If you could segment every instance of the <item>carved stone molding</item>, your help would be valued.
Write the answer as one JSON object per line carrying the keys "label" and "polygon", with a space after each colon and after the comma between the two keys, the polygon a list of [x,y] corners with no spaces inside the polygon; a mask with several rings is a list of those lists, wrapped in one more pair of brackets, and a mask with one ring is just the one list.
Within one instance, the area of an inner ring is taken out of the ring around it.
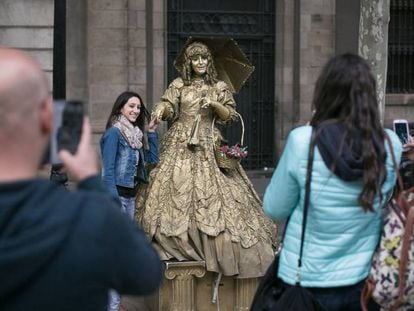
{"label": "carved stone molding", "polygon": [[206,272],[205,267],[205,261],[193,261],[189,262],[166,262],[165,277],[169,280],[171,280],[171,293],[170,300],[171,298],[170,311],[192,311],[196,310],[196,299],[195,295],[196,291],[195,286],[196,286],[195,277],[200,278],[204,276]]}
{"label": "carved stone molding", "polygon": [[239,279],[234,279],[235,284],[234,295],[234,311],[249,311],[255,293],[259,282],[259,278]]}
{"label": "carved stone molding", "polygon": [[177,277],[182,278],[188,278],[188,277],[192,278],[194,276],[200,278],[204,276],[206,272],[205,265],[205,261],[188,261],[186,262],[166,262],[166,269],[164,274],[167,279],[172,280]]}

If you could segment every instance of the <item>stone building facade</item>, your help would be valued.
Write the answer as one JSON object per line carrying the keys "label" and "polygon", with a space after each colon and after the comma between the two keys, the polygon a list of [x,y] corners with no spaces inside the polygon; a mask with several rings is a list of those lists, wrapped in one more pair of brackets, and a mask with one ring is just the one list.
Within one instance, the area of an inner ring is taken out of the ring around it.
{"label": "stone building facade", "polygon": [[[67,0],[66,35],[66,99],[81,99],[86,102],[93,127],[96,144],[104,128],[106,119],[117,95],[128,88],[141,94],[149,108],[158,101],[169,81],[167,70],[168,53],[167,0]],[[357,37],[358,5],[359,1],[327,0],[275,0],[274,71],[274,88],[273,92],[274,114],[274,138],[275,158],[279,154],[287,134],[291,128],[306,123],[311,115],[311,102],[314,85],[321,68],[328,59],[336,53],[347,51],[356,51],[355,41]],[[54,0],[1,0],[0,5],[0,45],[16,47],[26,50],[39,60],[51,81],[53,70],[53,22]],[[414,112],[412,106],[414,102],[412,94],[388,95],[385,116],[385,124],[389,125],[391,119],[403,117],[414,121]],[[166,131],[165,123],[159,131]]]}

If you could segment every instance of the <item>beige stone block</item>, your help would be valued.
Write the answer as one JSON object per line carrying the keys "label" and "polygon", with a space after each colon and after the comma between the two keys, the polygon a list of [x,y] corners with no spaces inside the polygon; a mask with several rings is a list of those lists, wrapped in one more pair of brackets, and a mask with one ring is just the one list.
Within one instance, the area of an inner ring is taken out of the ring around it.
{"label": "beige stone block", "polygon": [[309,45],[309,40],[308,33],[306,32],[301,32],[300,39],[300,48],[301,50],[308,49],[310,44]]}
{"label": "beige stone block", "polygon": [[89,54],[89,61],[90,65],[95,66],[114,65],[123,66],[127,66],[128,57],[127,52],[124,48],[115,46],[113,47],[91,47]]}
{"label": "beige stone block", "polygon": [[93,66],[89,68],[89,83],[94,84],[113,84],[111,83],[118,84],[126,84],[128,80],[128,73],[125,66]]}
{"label": "beige stone block", "polygon": [[153,28],[158,30],[162,30],[164,29],[164,25],[165,15],[162,13],[155,12],[153,15]]}
{"label": "beige stone block", "polygon": [[132,47],[145,47],[146,45],[146,34],[144,29],[131,29],[128,31],[128,35],[129,45]]}
{"label": "beige stone block", "polygon": [[163,66],[154,66],[153,69],[154,81],[158,83],[162,83],[160,82],[164,81],[165,77],[166,74]]}
{"label": "beige stone block", "polygon": [[325,11],[329,14],[334,15],[335,13],[336,4],[336,0],[323,0],[323,4]]}
{"label": "beige stone block", "polygon": [[135,61],[135,65],[140,66],[145,65],[146,63],[146,48],[134,48]]}
{"label": "beige stone block", "polygon": [[89,12],[88,16],[89,20],[88,22],[91,27],[96,28],[125,28],[127,25],[127,10],[96,10]]}
{"label": "beige stone block", "polygon": [[165,60],[165,53],[164,48],[154,48],[153,51],[153,56],[154,66],[164,66]]}
{"label": "beige stone block", "polygon": [[130,67],[129,70],[129,79],[130,83],[135,84],[145,84],[146,82],[146,67],[142,67]]}
{"label": "beige stone block", "polygon": [[304,14],[334,14],[335,9],[335,5],[334,4],[335,0],[309,0],[305,1],[301,1],[301,13]]}
{"label": "beige stone block", "polygon": [[320,47],[317,46],[312,48],[312,66],[314,66],[321,67],[325,65],[327,61],[331,58],[332,55],[330,54],[324,53],[324,52],[321,47]]}
{"label": "beige stone block", "polygon": [[90,29],[88,37],[89,43],[88,41],[89,46],[98,47],[115,47],[113,46],[122,47],[126,47],[127,43],[127,31],[124,29],[101,29]]}
{"label": "beige stone block", "polygon": [[89,109],[90,109],[90,116],[91,120],[96,127],[97,130],[104,130],[106,122],[111,112],[113,104],[113,102],[107,101],[91,101]]}
{"label": "beige stone block", "polygon": [[113,104],[118,95],[129,88],[126,82],[125,84],[91,84],[89,90],[89,98],[91,102],[106,102],[111,103]]}
{"label": "beige stone block", "polygon": [[326,15],[318,14],[315,14],[311,15],[311,29],[314,30],[324,29],[329,31],[332,32],[334,28],[334,16],[325,14]]}
{"label": "beige stone block", "polygon": [[127,14],[127,27],[130,28],[137,28],[138,26],[137,12],[135,11],[128,11]]}
{"label": "beige stone block", "polygon": [[164,39],[165,33],[165,31],[163,30],[154,30],[153,35],[153,44],[154,48],[157,48],[164,47],[165,37]]}
{"label": "beige stone block", "polygon": [[314,89],[315,85],[313,84],[308,84],[306,85],[301,85],[300,90],[300,98],[308,102],[312,101],[313,96],[314,92]]}
{"label": "beige stone block", "polygon": [[128,9],[130,10],[145,11],[146,5],[146,0],[128,0]]}
{"label": "beige stone block", "polygon": [[48,26],[53,27],[54,1],[52,0],[33,0],[29,1],[25,0],[0,0],[0,26]]}
{"label": "beige stone block", "polygon": [[284,69],[283,67],[283,77],[284,81],[292,81],[293,79],[293,69],[289,67],[285,67]]}
{"label": "beige stone block", "polygon": [[137,26],[138,29],[146,29],[146,15],[145,11],[137,11],[139,12],[134,11],[136,12]]}
{"label": "beige stone block", "polygon": [[280,67],[293,66],[293,50],[291,49],[282,49],[279,53],[280,58],[277,58],[278,61],[280,61],[276,63],[276,67]]}
{"label": "beige stone block", "polygon": [[[127,4],[129,0],[90,0],[88,1],[89,7],[90,9],[95,10],[114,10],[127,9]],[[78,0],[67,0],[69,5],[71,1],[80,1]]]}
{"label": "beige stone block", "polygon": [[153,89],[154,98],[154,102],[159,102],[161,97],[164,93],[166,89],[166,87],[164,83],[161,82],[163,81],[155,81],[156,85],[155,83]]}
{"label": "beige stone block", "polygon": [[332,30],[332,29],[316,29],[311,31],[308,35],[309,35],[309,44],[312,46],[331,46],[334,39],[334,34]]}
{"label": "beige stone block", "polygon": [[53,28],[49,27],[41,28],[15,27],[12,28],[0,28],[0,41],[3,46],[8,46],[18,48],[29,48],[33,49],[40,48],[53,48]]}
{"label": "beige stone block", "polygon": [[153,11],[155,12],[164,13],[164,2],[167,2],[164,0],[153,0]]}
{"label": "beige stone block", "polygon": [[312,50],[311,48],[307,48],[300,51],[300,54],[301,66],[305,67],[309,67],[313,66],[313,61],[312,56],[313,58]]}
{"label": "beige stone block", "polygon": [[135,92],[139,94],[143,100],[147,108],[148,104],[147,101],[146,103],[147,97],[146,85],[144,84],[130,84],[129,89],[130,90]]}
{"label": "beige stone block", "polygon": [[48,84],[48,87],[50,91],[51,93],[53,89],[53,72],[48,70],[47,71],[43,71],[45,72]]}
{"label": "beige stone block", "polygon": [[307,67],[306,69],[308,72],[308,83],[315,84],[321,72],[322,68],[323,67]]}
{"label": "beige stone block", "polygon": [[294,24],[294,16],[291,14],[289,14],[281,17],[283,21],[283,33],[286,35],[291,34],[289,35],[293,36]]}
{"label": "beige stone block", "polygon": [[332,44],[328,46],[323,46],[321,47],[321,51],[324,55],[333,56],[335,52],[334,42],[332,42]]}
{"label": "beige stone block", "polygon": [[300,27],[302,32],[301,35],[302,35],[304,31],[310,31],[311,27],[311,15],[309,14],[301,14],[300,17]]}
{"label": "beige stone block", "polygon": [[53,69],[53,49],[48,49],[46,50],[31,50],[27,51],[36,61],[40,63],[42,69],[52,71]]}
{"label": "beige stone block", "polygon": [[135,48],[131,47],[128,50],[128,65],[136,65],[135,50]]}
{"label": "beige stone block", "polygon": [[293,14],[294,10],[294,1],[290,0],[286,0],[282,1],[276,1],[282,3],[283,1],[283,12],[281,12],[282,15],[287,14]]}
{"label": "beige stone block", "polygon": [[281,89],[281,92],[280,97],[281,101],[286,102],[292,102],[293,100],[293,87],[291,83],[284,83]]}
{"label": "beige stone block", "polygon": [[309,68],[306,68],[302,67],[299,69],[300,73],[299,76],[301,85],[305,84],[305,85],[309,83]]}

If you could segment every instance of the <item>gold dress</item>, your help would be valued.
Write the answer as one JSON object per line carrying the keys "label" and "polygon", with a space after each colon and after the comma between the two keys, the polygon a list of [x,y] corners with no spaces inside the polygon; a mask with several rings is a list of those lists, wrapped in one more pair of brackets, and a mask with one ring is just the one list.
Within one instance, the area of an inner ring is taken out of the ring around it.
{"label": "gold dress", "polygon": [[[137,219],[154,244],[163,260],[205,260],[207,270],[241,278],[261,277],[273,259],[275,246],[273,241],[276,231],[275,225],[263,215],[261,202],[240,164],[235,170],[223,171],[218,167],[214,155],[213,146],[212,123],[214,115],[212,109],[200,108],[200,103],[196,99],[202,96],[211,96],[215,100],[227,106],[231,112],[230,122],[236,118],[234,99],[226,84],[220,81],[211,86],[202,83],[185,86],[181,78],[177,78],[171,83],[163,96],[160,104],[170,111],[170,118],[174,122],[161,141],[160,148],[160,161],[150,174],[150,181],[145,190],[138,192],[136,211]],[[199,143],[190,149],[188,144],[191,133]],[[198,128],[194,130],[194,124],[197,114],[200,114]],[[214,137],[221,137],[216,128]]]}

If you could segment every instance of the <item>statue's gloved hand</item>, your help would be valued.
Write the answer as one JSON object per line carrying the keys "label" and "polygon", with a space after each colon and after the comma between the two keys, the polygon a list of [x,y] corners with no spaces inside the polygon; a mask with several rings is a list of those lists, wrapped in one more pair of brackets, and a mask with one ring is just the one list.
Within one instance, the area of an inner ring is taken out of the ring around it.
{"label": "statue's gloved hand", "polygon": [[158,124],[161,120],[165,120],[169,118],[172,112],[170,108],[169,110],[165,103],[158,103],[155,108],[151,114],[151,119],[155,120]]}
{"label": "statue's gloved hand", "polygon": [[220,103],[216,101],[208,99],[205,99],[204,102],[201,107],[204,108],[211,107],[211,108],[217,115],[221,120],[225,121],[229,119],[230,117],[230,112],[228,108]]}

